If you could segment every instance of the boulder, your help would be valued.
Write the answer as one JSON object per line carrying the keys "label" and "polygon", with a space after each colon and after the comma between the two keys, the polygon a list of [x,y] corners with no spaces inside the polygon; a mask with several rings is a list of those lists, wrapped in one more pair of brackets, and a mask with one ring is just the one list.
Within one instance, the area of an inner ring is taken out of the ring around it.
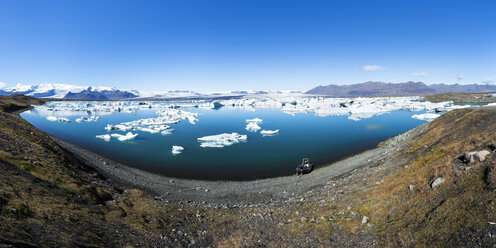
{"label": "boulder", "polygon": [[445,179],[443,177],[439,177],[435,179],[431,184],[431,188],[434,188],[445,182]]}
{"label": "boulder", "polygon": [[481,150],[483,151],[467,152],[464,155],[465,160],[471,163],[478,161],[481,161],[479,162],[485,161],[486,157],[486,156],[490,154],[490,152],[486,150]]}
{"label": "boulder", "polygon": [[365,224],[369,222],[369,217],[365,216],[363,216],[362,220],[362,224]]}
{"label": "boulder", "polygon": [[477,161],[481,161],[479,162],[485,161],[487,155],[491,154],[490,152],[486,150],[481,150],[483,151],[476,152],[474,155],[474,159]]}

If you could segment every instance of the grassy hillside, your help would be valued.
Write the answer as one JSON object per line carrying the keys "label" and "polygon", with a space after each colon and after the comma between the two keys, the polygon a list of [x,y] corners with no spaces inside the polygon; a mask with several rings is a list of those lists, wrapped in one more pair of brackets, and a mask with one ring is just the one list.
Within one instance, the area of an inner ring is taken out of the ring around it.
{"label": "grassy hillside", "polygon": [[[453,247],[457,246],[474,247],[494,244],[495,226],[488,223],[496,221],[496,157],[494,153],[496,142],[496,108],[486,108],[482,109],[467,109],[450,112],[435,120],[426,131],[407,147],[399,152],[396,162],[390,168],[399,167],[399,169],[385,177],[380,184],[356,195],[363,205],[358,210],[369,216],[377,226],[377,234],[382,245],[389,247]],[[462,163],[459,159],[465,152],[487,150],[492,152],[484,162]],[[446,181],[434,189],[431,183],[440,176]],[[415,187],[410,191],[410,185]]]}
{"label": "grassy hillside", "polygon": [[489,98],[485,97],[490,93],[441,93],[443,94],[438,94],[425,96],[426,101],[434,102],[453,101],[454,103],[465,104],[485,104],[489,103],[496,102],[496,98]]}

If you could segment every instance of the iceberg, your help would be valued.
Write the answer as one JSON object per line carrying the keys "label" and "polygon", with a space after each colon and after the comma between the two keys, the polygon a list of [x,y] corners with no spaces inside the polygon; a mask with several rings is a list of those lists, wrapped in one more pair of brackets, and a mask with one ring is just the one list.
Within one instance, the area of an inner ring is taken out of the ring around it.
{"label": "iceberg", "polygon": [[440,116],[439,114],[429,113],[424,113],[426,114],[421,114],[413,115],[412,118],[418,119],[420,120],[431,121],[439,117]]}
{"label": "iceberg", "polygon": [[267,136],[274,135],[279,133],[279,129],[275,130],[262,130],[260,133],[265,136]]}
{"label": "iceberg", "polygon": [[72,121],[69,119],[64,117],[48,116],[45,118],[49,121],[56,121],[65,123],[69,123]]}
{"label": "iceberg", "polygon": [[172,134],[173,129],[168,129],[160,132],[162,136],[163,135],[168,135]]}
{"label": "iceberg", "polygon": [[191,124],[195,124],[198,120],[196,117],[200,114],[176,109],[165,109],[167,110],[157,112],[158,117],[154,118],[150,118],[140,119],[134,121],[119,123],[121,124],[108,124],[105,128],[108,132],[116,130],[125,131],[123,132],[132,131],[137,131],[148,132],[152,134],[160,133],[164,135],[172,133],[172,129],[167,124],[176,124],[182,120],[188,120]]}
{"label": "iceberg", "polygon": [[247,119],[246,122],[249,123],[255,123],[260,124],[264,121],[262,119],[258,118],[254,118],[252,119]]}
{"label": "iceberg", "polygon": [[172,153],[174,154],[178,154],[183,153],[181,152],[185,149],[181,146],[177,146],[173,145],[172,148]]}
{"label": "iceberg", "polygon": [[85,122],[93,122],[99,120],[100,117],[99,116],[95,116],[85,117],[82,116],[82,117],[76,119],[76,122],[80,123]]}
{"label": "iceberg", "polygon": [[246,130],[250,131],[251,132],[256,132],[260,129],[262,128],[256,123],[258,122],[249,122],[246,126]]}
{"label": "iceberg", "polygon": [[56,121],[59,119],[57,117],[53,116],[48,116],[45,118],[49,121]]}
{"label": "iceberg", "polygon": [[126,135],[116,134],[112,134],[109,136],[117,138],[120,141],[126,141],[135,139],[136,136],[138,136],[138,133],[134,134],[130,132],[129,131]]}
{"label": "iceberg", "polygon": [[102,139],[106,141],[110,141],[111,137],[109,134],[106,134],[102,135],[96,135],[96,138]]}
{"label": "iceberg", "polygon": [[65,123],[69,123],[72,121],[70,119],[63,117],[61,117],[57,119],[59,120],[57,121]]}
{"label": "iceberg", "polygon": [[247,139],[247,135],[243,135],[236,133],[222,133],[222,134],[207,136],[202,137],[197,139],[201,144],[200,145],[201,147],[205,147],[222,148],[226,146],[230,146],[239,142],[248,140]]}

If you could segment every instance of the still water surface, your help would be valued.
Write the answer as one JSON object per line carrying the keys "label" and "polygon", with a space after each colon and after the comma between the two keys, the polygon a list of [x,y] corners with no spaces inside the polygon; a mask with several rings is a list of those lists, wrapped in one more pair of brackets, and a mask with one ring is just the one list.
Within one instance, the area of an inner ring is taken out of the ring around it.
{"label": "still water surface", "polygon": [[[190,109],[188,111],[201,113],[195,126],[186,121],[171,125],[174,130],[173,134],[165,135],[140,132],[135,141],[121,142],[115,139],[107,142],[94,136],[107,133],[104,127],[108,124],[117,124],[138,119],[156,117],[156,110],[142,109],[135,113],[114,113],[101,116],[97,122],[78,123],[74,120],[82,115],[66,116],[73,121],[69,123],[53,122],[46,120],[46,116],[39,113],[35,109],[25,112],[21,116],[38,128],[50,134],[129,166],[155,173],[173,177],[210,180],[246,180],[291,175],[302,158],[309,157],[317,169],[330,163],[375,147],[380,142],[409,130],[425,122],[410,117],[421,112],[397,111],[358,121],[351,120],[344,116],[317,117],[313,113],[290,115],[279,110],[258,109],[254,111],[222,108],[214,110]],[[248,135],[248,141],[221,148],[202,148],[197,140],[200,136],[235,132]],[[262,136],[259,132],[253,133],[245,130],[246,120],[256,117],[263,119],[262,128],[270,130],[281,129],[277,136]],[[174,155],[170,152],[172,145],[179,145],[185,148],[182,154]],[[114,133],[126,134],[115,130]]]}

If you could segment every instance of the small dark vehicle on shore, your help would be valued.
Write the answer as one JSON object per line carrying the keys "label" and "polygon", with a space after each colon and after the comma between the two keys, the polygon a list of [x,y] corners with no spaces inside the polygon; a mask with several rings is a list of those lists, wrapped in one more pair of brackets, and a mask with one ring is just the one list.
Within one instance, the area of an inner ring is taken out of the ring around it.
{"label": "small dark vehicle on shore", "polygon": [[297,166],[296,171],[297,175],[302,174],[306,174],[311,172],[312,171],[314,166],[312,162],[311,164],[308,158],[303,158],[303,159],[301,164]]}

